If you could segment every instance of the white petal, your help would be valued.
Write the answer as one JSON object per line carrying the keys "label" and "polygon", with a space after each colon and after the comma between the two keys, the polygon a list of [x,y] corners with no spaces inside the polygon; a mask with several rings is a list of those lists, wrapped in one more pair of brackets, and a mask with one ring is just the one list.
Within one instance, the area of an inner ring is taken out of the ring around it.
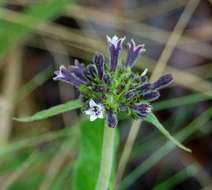
{"label": "white petal", "polygon": [[93,121],[97,119],[97,116],[95,114],[91,114],[93,115],[90,115],[90,121]]}
{"label": "white petal", "polygon": [[92,115],[93,113],[94,112],[90,109],[87,110],[83,112],[87,115]]}
{"label": "white petal", "polygon": [[128,42],[127,44],[129,49],[131,48],[131,43]]}
{"label": "white petal", "polygon": [[115,34],[112,38],[112,42],[115,43],[119,40],[118,36],[116,35]]}
{"label": "white petal", "polygon": [[95,106],[98,106],[94,100],[92,99],[90,99],[89,104],[89,105],[91,108]]}
{"label": "white petal", "polygon": [[141,75],[141,76],[145,76],[147,74],[148,70],[146,67],[145,69]]}
{"label": "white petal", "polygon": [[150,106],[147,111],[150,112],[151,112],[152,108]]}
{"label": "white petal", "polygon": [[63,65],[62,64],[59,68],[59,70],[65,69],[67,68]]}
{"label": "white petal", "polygon": [[131,39],[131,42],[134,48],[136,48],[136,44],[134,40],[135,39]]}
{"label": "white petal", "polygon": [[99,116],[98,114],[98,118],[102,118],[101,119],[105,116],[103,116],[103,112],[100,112]]}
{"label": "white petal", "polygon": [[102,112],[104,110],[104,106],[101,104],[97,104],[98,110]]}

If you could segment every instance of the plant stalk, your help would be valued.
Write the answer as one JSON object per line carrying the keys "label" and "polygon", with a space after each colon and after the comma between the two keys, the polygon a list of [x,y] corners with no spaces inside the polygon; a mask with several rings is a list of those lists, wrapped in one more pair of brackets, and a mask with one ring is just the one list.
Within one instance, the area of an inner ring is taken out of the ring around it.
{"label": "plant stalk", "polygon": [[102,152],[100,166],[99,174],[95,190],[108,190],[112,172],[113,161],[114,155],[115,136],[115,130],[114,128],[110,128],[107,126],[105,126],[104,129],[103,141],[102,148]]}

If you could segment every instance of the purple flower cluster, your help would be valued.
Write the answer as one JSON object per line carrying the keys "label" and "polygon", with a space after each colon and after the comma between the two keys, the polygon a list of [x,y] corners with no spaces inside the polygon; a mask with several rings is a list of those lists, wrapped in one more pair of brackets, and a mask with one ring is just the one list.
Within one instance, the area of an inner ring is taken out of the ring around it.
{"label": "purple flower cluster", "polygon": [[75,59],[75,64],[68,67],[60,66],[59,70],[55,72],[54,80],[58,80],[66,82],[78,88],[81,94],[81,99],[84,104],[84,113],[90,116],[90,120],[94,120],[97,118],[101,118],[105,115],[109,127],[116,127],[118,122],[117,118],[117,114],[122,111],[135,118],[144,118],[151,112],[152,108],[149,102],[153,101],[158,99],[160,95],[159,91],[170,84],[173,80],[172,74],[167,74],[161,77],[156,81],[152,83],[148,83],[147,69],[144,70],[142,74],[139,75],[131,70],[139,56],[145,51],[144,44],[136,44],[133,38],[128,44],[128,53],[125,61],[122,65],[120,58],[121,51],[123,48],[125,37],[121,38],[115,36],[111,38],[107,35],[108,47],[110,55],[107,63],[102,53],[95,53],[92,63],[86,66]]}

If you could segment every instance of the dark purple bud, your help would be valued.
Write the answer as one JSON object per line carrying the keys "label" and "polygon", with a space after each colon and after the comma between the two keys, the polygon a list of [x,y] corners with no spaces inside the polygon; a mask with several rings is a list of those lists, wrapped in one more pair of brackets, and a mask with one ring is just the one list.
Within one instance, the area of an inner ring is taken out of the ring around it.
{"label": "dark purple bud", "polygon": [[85,70],[84,73],[86,78],[91,81],[92,80],[97,76],[97,71],[95,65],[91,64],[89,64]]}
{"label": "dark purple bud", "polygon": [[107,125],[112,128],[115,128],[117,126],[118,122],[116,115],[110,110],[107,114]]}
{"label": "dark purple bud", "polygon": [[166,87],[171,84],[173,80],[173,76],[171,74],[168,74],[164,75],[157,80],[157,81],[152,84],[153,88],[158,90]]}
{"label": "dark purple bud", "polygon": [[93,79],[93,77],[88,69],[87,68],[84,72],[86,79],[90,80],[91,82]]}
{"label": "dark purple bud", "polygon": [[160,93],[157,91],[152,91],[148,93],[143,95],[143,96],[146,100],[151,101],[157,100],[160,96]]}
{"label": "dark purple bud", "polygon": [[131,90],[129,91],[125,94],[125,98],[128,99],[130,99],[136,96],[136,94],[135,90]]}
{"label": "dark purple bud", "polygon": [[96,66],[98,72],[98,76],[100,80],[102,80],[104,73],[104,57],[100,52],[98,55],[97,53],[94,57],[94,62]]}
{"label": "dark purple bud", "polygon": [[78,87],[82,84],[86,84],[86,82],[77,77],[77,76],[68,69],[66,67],[62,66],[61,65],[58,71],[55,71],[56,76],[52,79],[54,80],[58,80],[66,82],[71,84],[78,88],[80,88]]}
{"label": "dark purple bud", "polygon": [[151,112],[151,106],[148,104],[140,103],[142,104],[137,104],[132,107],[133,113],[134,111],[137,115],[138,114],[139,117],[144,118]]}
{"label": "dark purple bud", "polygon": [[140,94],[141,93],[143,95],[150,92],[152,89],[152,85],[150,83],[146,83],[142,85],[139,87]]}
{"label": "dark purple bud", "polygon": [[125,40],[125,37],[121,38],[118,38],[116,35],[111,38],[108,36],[107,35],[107,40],[109,45],[110,59],[110,71],[114,72],[116,69],[118,62],[119,55],[123,45],[123,41]]}
{"label": "dark purple bud", "polygon": [[95,65],[91,64],[87,66],[87,68],[93,78],[95,78],[97,75],[97,71]]}
{"label": "dark purple bud", "polygon": [[104,74],[103,79],[103,80],[105,83],[106,84],[110,84],[111,83],[111,79],[110,75],[106,74]]}
{"label": "dark purple bud", "polygon": [[144,44],[140,44],[136,45],[134,40],[132,38],[129,44],[128,42],[129,51],[128,49],[128,53],[127,58],[125,65],[127,67],[132,67],[136,61],[136,60],[141,54],[141,53],[145,51]]}
{"label": "dark purple bud", "polygon": [[88,80],[86,79],[84,71],[85,71],[85,68],[82,66],[81,65],[78,61],[79,60],[75,60],[75,64],[73,67],[73,65],[68,68],[71,72],[83,81],[88,82]]}

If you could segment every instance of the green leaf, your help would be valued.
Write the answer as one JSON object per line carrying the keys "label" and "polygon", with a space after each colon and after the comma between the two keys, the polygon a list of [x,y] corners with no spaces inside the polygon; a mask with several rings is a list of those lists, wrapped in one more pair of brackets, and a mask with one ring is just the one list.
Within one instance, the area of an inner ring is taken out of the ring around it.
{"label": "green leaf", "polygon": [[156,116],[152,113],[151,112],[145,120],[146,121],[152,124],[159,129],[162,134],[163,134],[171,141],[177,146],[182,149],[186,151],[190,152],[192,151],[188,148],[187,148],[183,145],[168,132],[159,121]]}
{"label": "green leaf", "polygon": [[49,109],[38,112],[31,116],[27,117],[17,118],[13,118],[16,120],[22,122],[29,122],[36,121],[48,118],[56,115],[59,114],[76,109],[81,107],[81,103],[80,100],[72,100],[63,104],[49,108]]}
{"label": "green leaf", "polygon": [[80,153],[76,163],[75,164],[73,180],[72,188],[70,189],[77,190],[94,190],[98,177],[100,165],[101,155],[102,144],[104,125],[104,120],[102,120],[98,119],[93,122],[85,121],[83,125],[82,124],[80,128],[81,134],[81,138]]}

